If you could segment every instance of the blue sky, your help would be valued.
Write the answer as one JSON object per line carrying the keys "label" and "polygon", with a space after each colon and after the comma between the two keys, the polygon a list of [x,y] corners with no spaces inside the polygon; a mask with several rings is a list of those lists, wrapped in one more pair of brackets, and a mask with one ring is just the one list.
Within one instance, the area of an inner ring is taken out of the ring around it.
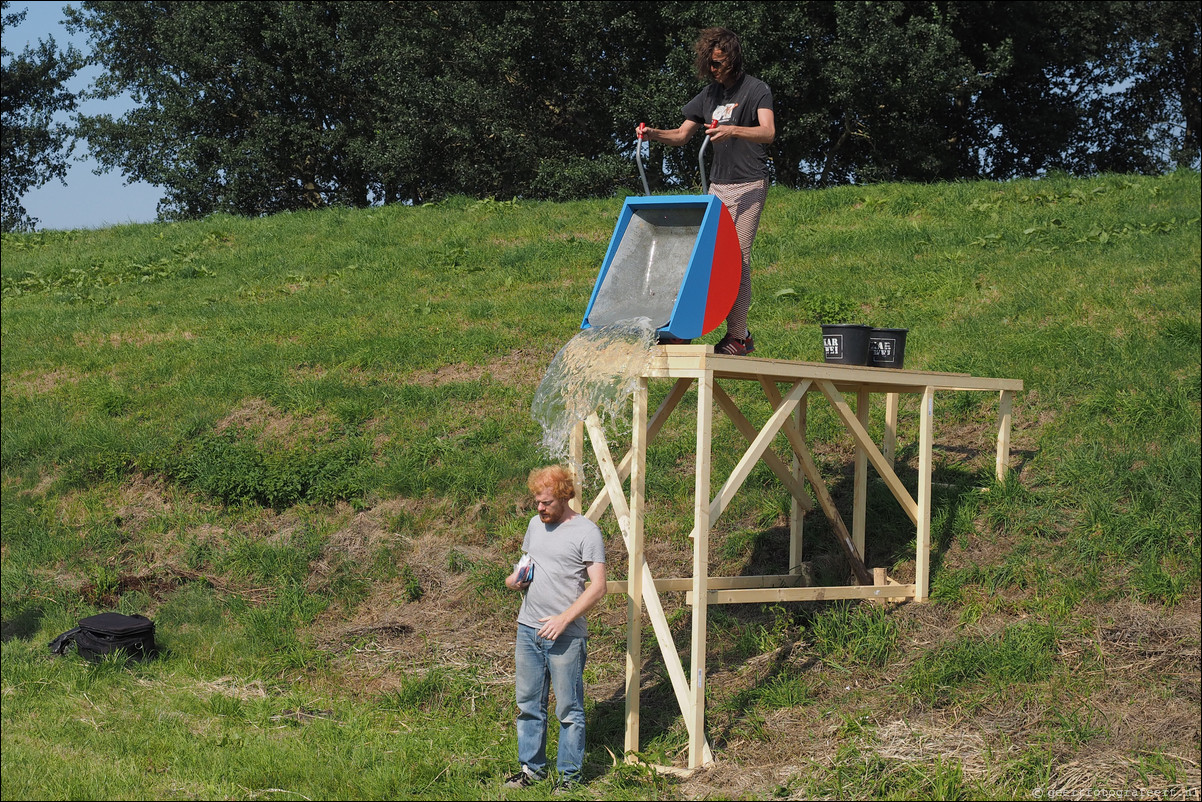
{"label": "blue sky", "polygon": [[[77,146],[65,180],[67,185],[53,181],[26,194],[22,202],[28,213],[38,220],[38,229],[57,230],[105,227],[111,225],[154,221],[161,192],[157,187],[143,183],[127,184],[118,171],[95,176],[96,162],[87,154],[85,142]],[[28,45],[34,46],[38,40],[52,36],[61,50],[71,43],[86,53],[88,49],[85,36],[71,37],[61,24],[66,3],[13,0],[6,13],[15,13],[27,8],[25,21],[4,33],[4,45],[10,52],[19,53]],[[80,111],[89,114],[105,112],[118,116],[131,106],[129,101],[91,101],[81,105]],[[77,91],[86,87],[97,73],[95,67],[78,73],[71,87]]]}

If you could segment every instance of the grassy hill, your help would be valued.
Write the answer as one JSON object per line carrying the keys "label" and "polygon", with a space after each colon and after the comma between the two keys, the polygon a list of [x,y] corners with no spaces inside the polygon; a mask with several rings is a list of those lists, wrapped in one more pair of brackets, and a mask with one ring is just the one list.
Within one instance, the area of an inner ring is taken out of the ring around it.
{"label": "grassy hill", "polygon": [[[501,586],[531,513],[523,479],[543,459],[529,402],[554,354],[576,333],[621,205],[617,199],[554,204],[451,199],[441,204],[3,236],[2,247],[2,798],[505,799],[499,780],[513,768],[512,630],[518,599]],[[590,617],[588,796],[593,798],[1092,798],[1110,789],[1149,789],[1196,800],[1200,783],[1200,395],[1202,356],[1198,173],[1164,175],[771,192],[755,248],[752,323],[760,357],[821,362],[821,321],[908,328],[906,367],[1023,379],[1014,412],[1012,479],[992,481],[994,397],[980,392],[937,395],[932,603],[894,606],[824,603],[711,607],[707,731],[718,762],[684,781],[612,761],[622,745],[625,600],[611,596]],[[713,573],[778,573],[787,554],[787,494],[761,465],[710,536]],[[693,432],[670,424],[648,454],[648,557],[667,572],[689,566]],[[109,609],[152,616],[164,654],[134,667],[50,657],[46,644],[83,616]],[[681,763],[688,740],[651,638],[643,690],[643,742],[649,763]],[[881,483],[870,485],[868,565],[913,572],[913,530]],[[852,450],[831,412],[814,402],[808,421],[820,467],[847,516]],[[820,514],[810,514],[805,548],[818,575],[841,582],[847,572]],[[914,492],[918,416],[911,403],[900,414],[899,474]],[[714,477],[732,468],[739,436],[719,414],[715,422]],[[689,620],[682,593],[663,597],[679,644],[687,644]],[[604,519],[613,579],[625,578],[625,557],[614,520]],[[511,796],[542,799],[550,786]]]}

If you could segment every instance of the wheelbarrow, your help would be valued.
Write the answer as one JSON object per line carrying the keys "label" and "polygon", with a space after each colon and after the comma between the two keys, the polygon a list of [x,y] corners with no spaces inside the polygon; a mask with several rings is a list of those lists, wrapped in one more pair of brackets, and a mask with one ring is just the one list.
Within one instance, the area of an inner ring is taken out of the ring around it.
{"label": "wheelbarrow", "polygon": [[[711,332],[726,319],[737,297],[742,271],[741,252],[732,216],[715,195],[651,196],[642,162],[643,131],[646,125],[640,125],[636,147],[636,159],[646,196],[626,198],[582,321],[582,329],[643,317],[650,320],[661,340],[669,338],[691,340]],[[699,152],[702,188],[706,193],[704,155],[710,139],[706,136]]]}

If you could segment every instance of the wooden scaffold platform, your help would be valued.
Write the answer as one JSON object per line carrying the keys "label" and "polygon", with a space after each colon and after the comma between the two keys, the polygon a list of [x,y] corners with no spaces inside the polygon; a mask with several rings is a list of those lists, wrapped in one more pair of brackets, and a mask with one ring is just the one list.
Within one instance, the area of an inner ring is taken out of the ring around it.
{"label": "wooden scaffold platform", "polygon": [[[985,378],[958,374],[715,355],[712,345],[657,346],[634,391],[630,450],[617,461],[612,457],[603,424],[595,413],[575,428],[568,449],[578,488],[573,505],[596,523],[612,507],[630,560],[627,581],[609,581],[606,592],[626,594],[628,606],[625,753],[628,757],[639,750],[639,715],[644,607],[658,643],[689,737],[687,773],[714,760],[704,729],[706,686],[706,626],[708,605],[842,599],[927,600],[929,593],[930,542],[935,395],[938,391],[985,391],[999,393],[996,474],[1000,481],[1008,470],[1012,399],[1024,386],[1019,379]],[[644,558],[644,514],[647,447],[694,384],[697,400],[692,577],[656,577]],[[791,494],[789,573],[765,576],[709,577],[709,532],[758,462],[763,460]],[[917,529],[915,582],[898,584],[880,567],[871,572],[865,566],[867,467],[869,462]],[[809,397],[825,398],[855,443],[852,524],[849,531],[835,505],[807,445],[806,412]],[[807,483],[832,528],[855,577],[856,585],[819,587],[799,586],[802,557],[802,517],[814,506]],[[900,395],[920,395],[917,498],[912,497],[893,469]],[[719,490],[711,497],[711,436],[715,401],[749,445]],[[660,599],[660,593],[683,590],[692,609],[689,672],[685,672]],[[736,381],[757,383],[773,411],[758,431],[721,385]],[[581,493],[586,432],[604,485],[585,510]],[[879,449],[867,433],[870,395],[886,395],[884,438]],[[648,382],[663,379],[675,382],[655,413],[648,418]],[[776,455],[769,446],[782,431],[792,450],[791,465]]]}

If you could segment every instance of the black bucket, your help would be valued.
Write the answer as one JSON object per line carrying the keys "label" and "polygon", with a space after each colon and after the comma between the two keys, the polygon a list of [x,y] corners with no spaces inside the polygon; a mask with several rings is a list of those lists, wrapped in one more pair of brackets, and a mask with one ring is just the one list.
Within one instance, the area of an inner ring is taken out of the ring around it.
{"label": "black bucket", "polygon": [[906,336],[908,329],[884,328],[872,328],[869,338],[869,365],[876,367],[895,368],[902,368],[905,348]]}
{"label": "black bucket", "polygon": [[827,363],[851,365],[867,365],[869,357],[869,339],[872,328],[866,325],[850,324],[822,324],[824,359]]}

